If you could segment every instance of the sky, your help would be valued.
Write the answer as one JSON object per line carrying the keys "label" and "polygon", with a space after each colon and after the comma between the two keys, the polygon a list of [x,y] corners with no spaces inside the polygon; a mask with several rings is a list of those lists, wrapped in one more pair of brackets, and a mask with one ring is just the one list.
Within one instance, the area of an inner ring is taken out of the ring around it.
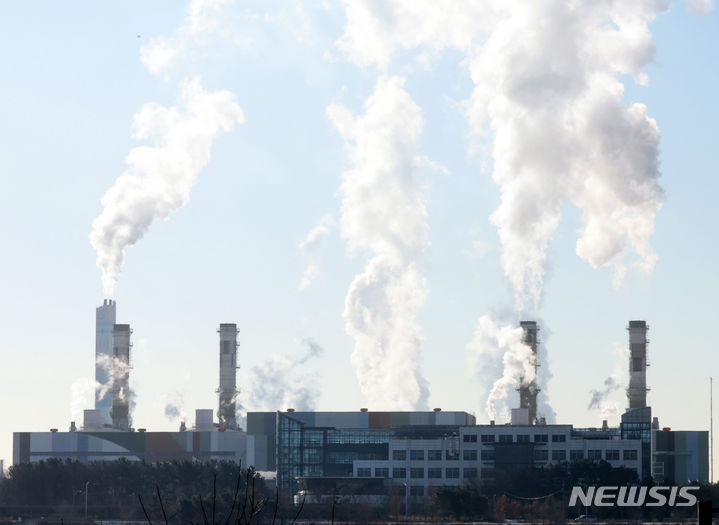
{"label": "sky", "polygon": [[[433,409],[468,411],[481,423],[506,420],[507,409],[516,405],[519,375],[534,373],[515,330],[520,320],[538,320],[542,342],[538,372],[540,411],[548,420],[583,427],[617,423],[625,405],[627,321],[642,318],[649,324],[648,402],[662,425],[684,430],[709,429],[709,378],[719,372],[713,334],[719,252],[714,225],[718,223],[716,164],[719,78],[719,20],[710,1],[574,2],[419,2],[170,0],[108,4],[11,2],[0,20],[0,62],[6,70],[0,93],[0,459],[12,462],[12,431],[66,430],[93,402],[95,308],[110,296],[117,301],[118,321],[133,326],[132,380],[135,427],[173,431],[198,408],[216,408],[218,324],[236,321],[240,330],[238,383],[243,410],[352,410]],[[610,385],[600,405],[589,408],[592,394]]]}

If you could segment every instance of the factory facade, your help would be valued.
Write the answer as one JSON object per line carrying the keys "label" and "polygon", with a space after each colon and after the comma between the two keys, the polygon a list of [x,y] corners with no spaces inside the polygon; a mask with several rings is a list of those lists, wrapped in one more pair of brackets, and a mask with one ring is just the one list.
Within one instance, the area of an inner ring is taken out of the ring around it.
{"label": "factory facade", "polygon": [[382,478],[385,489],[394,485],[403,486],[409,496],[419,500],[428,496],[433,487],[458,485],[473,482],[491,483],[497,471],[516,471],[531,467],[541,468],[556,463],[585,459],[596,461],[604,460],[616,467],[626,467],[642,474],[642,440],[631,437],[623,439],[619,429],[575,429],[570,425],[476,425],[474,416],[464,412],[445,412],[438,410],[431,412],[263,412],[249,412],[247,419],[247,459],[259,470],[276,470],[278,487],[286,493],[295,494],[308,490],[306,484],[313,478]]}

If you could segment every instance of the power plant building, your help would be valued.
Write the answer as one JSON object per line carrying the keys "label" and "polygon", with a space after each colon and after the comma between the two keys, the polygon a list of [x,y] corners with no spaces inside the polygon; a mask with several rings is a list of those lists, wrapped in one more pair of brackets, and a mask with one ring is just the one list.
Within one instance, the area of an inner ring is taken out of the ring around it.
{"label": "power plant building", "polygon": [[[660,430],[650,407],[646,405],[647,329],[645,321],[628,322],[630,353],[627,395],[628,407],[617,428],[575,428],[571,425],[548,424],[537,410],[537,398],[540,391],[536,378],[519,378],[518,403],[507,424],[477,425],[474,415],[459,411],[382,412],[363,409],[356,412],[312,412],[306,411],[248,412],[246,433],[236,423],[238,325],[228,322],[219,325],[219,374],[217,423],[211,409],[196,410],[195,427],[187,430],[183,421],[179,432],[151,432],[133,428],[130,408],[131,326],[116,323],[116,303],[106,300],[96,311],[96,379],[99,385],[94,408],[86,410],[82,427],[78,430],[72,421],[69,432],[17,432],[13,434],[13,460],[15,464],[53,458],[87,461],[125,459],[137,461],[204,460],[229,460],[275,474],[278,487],[285,496],[322,497],[312,491],[335,490],[340,486],[353,490],[372,504],[386,502],[388,495],[401,493],[405,505],[425,503],[434,487],[478,482],[491,485],[499,474],[581,460],[600,461],[634,470],[643,482],[651,476],[659,483],[708,480],[708,433]],[[523,343],[529,346],[536,371],[539,327],[535,321],[521,321]]]}

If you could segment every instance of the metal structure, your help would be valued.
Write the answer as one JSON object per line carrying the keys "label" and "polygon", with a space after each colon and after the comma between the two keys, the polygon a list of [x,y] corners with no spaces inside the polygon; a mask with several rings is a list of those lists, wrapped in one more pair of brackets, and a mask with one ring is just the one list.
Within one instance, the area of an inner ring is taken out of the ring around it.
{"label": "metal structure", "polygon": [[221,323],[218,332],[220,336],[219,359],[219,385],[217,392],[219,397],[218,418],[221,427],[229,429],[237,429],[236,414],[236,399],[239,392],[236,383],[237,357],[237,336],[239,332],[235,323]]}
{"label": "metal structure", "polygon": [[111,417],[112,399],[110,371],[107,366],[113,351],[113,327],[116,322],[116,303],[112,300],[105,299],[102,306],[96,307],[95,370],[95,379],[97,387],[95,393],[95,409],[100,410],[101,424],[111,424]]}
{"label": "metal structure", "polygon": [[641,408],[647,406],[646,399],[648,389],[646,381],[647,355],[647,334],[648,326],[644,320],[631,320],[627,328],[629,335],[629,346],[630,350],[629,371],[630,375],[629,386],[627,390],[627,395],[630,409],[637,408]]}
{"label": "metal structure", "polygon": [[130,393],[129,377],[130,371],[130,336],[132,332],[129,324],[115,324],[112,331],[113,351],[111,364],[112,392],[112,406],[111,411],[112,427],[121,430],[130,430],[130,413],[129,409]]}
{"label": "metal structure", "polygon": [[530,425],[535,424],[537,419],[537,395],[539,391],[536,380],[536,370],[538,366],[537,359],[537,348],[539,343],[538,336],[539,327],[535,321],[521,321],[520,325],[523,331],[522,342],[530,347],[532,351],[535,371],[535,377],[530,381],[526,381],[524,375],[520,379],[520,388],[518,389],[520,396],[520,408],[528,410],[528,421]]}

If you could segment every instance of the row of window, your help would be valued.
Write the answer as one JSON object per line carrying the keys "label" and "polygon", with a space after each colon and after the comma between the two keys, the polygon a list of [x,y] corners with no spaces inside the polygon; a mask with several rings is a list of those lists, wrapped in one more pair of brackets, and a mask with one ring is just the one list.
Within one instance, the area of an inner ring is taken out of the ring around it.
{"label": "row of window", "polygon": [[[507,434],[502,434],[498,435],[494,434],[480,434],[480,441],[483,443],[495,443],[493,442],[508,443],[514,442],[521,443],[527,443],[532,442],[530,434],[519,434],[515,435]],[[535,434],[533,442],[538,443],[549,443],[549,434]],[[551,437],[551,441],[555,443],[566,442],[566,434],[553,434]],[[477,442],[477,434],[465,434],[462,439],[466,443],[470,443]]]}
{"label": "row of window", "polygon": [[[413,468],[409,469],[410,479],[442,479],[443,468],[430,468],[425,469],[423,468]],[[460,468],[448,467],[444,469],[444,479],[459,479],[460,475]],[[391,468],[392,478],[406,479],[407,475],[407,468]],[[477,468],[463,468],[462,473],[464,478],[476,478],[478,474]],[[374,476],[379,477],[388,478],[390,469],[383,467],[378,467],[374,469]],[[367,467],[361,467],[357,469],[357,477],[372,477],[371,468]]]}
{"label": "row of window", "polygon": [[[608,461],[615,461],[620,459],[620,450],[606,450],[603,457]],[[463,459],[467,461],[473,461],[478,459],[477,450],[472,449],[463,450]],[[539,461],[548,460],[549,451],[545,449],[538,449],[534,451],[534,459]],[[592,460],[602,460],[602,449],[587,450],[587,459]],[[442,450],[427,450],[427,459],[431,461],[436,460],[438,461],[442,459]],[[566,450],[552,450],[552,461],[562,461],[566,460]],[[424,450],[410,450],[410,460],[424,460],[425,457]],[[637,450],[623,450],[623,460],[637,460]],[[570,450],[569,459],[574,460],[584,459],[584,450]],[[494,461],[494,450],[483,450],[480,457],[484,461]],[[406,450],[393,450],[393,460],[406,460]],[[446,451],[446,460],[457,460],[459,457],[459,453]]]}

